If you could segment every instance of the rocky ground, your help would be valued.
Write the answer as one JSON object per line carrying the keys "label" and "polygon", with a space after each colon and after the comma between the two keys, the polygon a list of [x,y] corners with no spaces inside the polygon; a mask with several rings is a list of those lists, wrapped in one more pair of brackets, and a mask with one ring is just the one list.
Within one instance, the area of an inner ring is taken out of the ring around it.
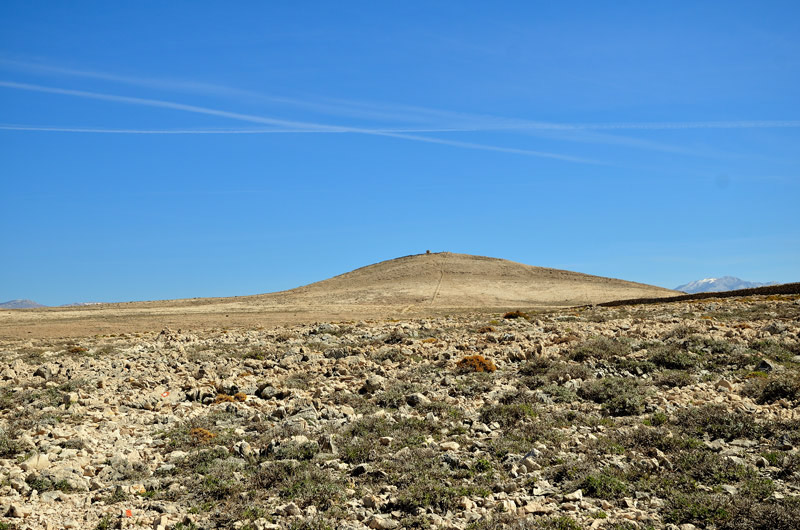
{"label": "rocky ground", "polygon": [[140,334],[7,341],[0,346],[0,529],[88,528],[386,529],[390,528],[519,529],[640,528],[795,529],[800,516],[800,296],[757,296],[722,300],[566,310],[534,314],[461,315],[404,321],[358,321],[244,330],[179,331],[166,329]]}

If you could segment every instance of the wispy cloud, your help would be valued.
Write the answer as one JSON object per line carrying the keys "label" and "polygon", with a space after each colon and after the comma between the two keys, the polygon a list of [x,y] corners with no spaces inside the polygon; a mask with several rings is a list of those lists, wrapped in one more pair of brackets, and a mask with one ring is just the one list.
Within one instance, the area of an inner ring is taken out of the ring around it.
{"label": "wispy cloud", "polygon": [[282,119],[234,112],[162,100],[118,95],[6,81],[0,81],[0,87],[36,92],[62,95],[134,105],[162,108],[226,118],[234,120],[277,126],[292,129],[312,130],[316,132],[331,132],[348,133],[387,137],[470,149],[518,154],[588,164],[600,164],[597,161],[555,153],[534,150],[513,148],[451,140],[405,133],[391,132],[373,129],[345,126],[338,126]]}

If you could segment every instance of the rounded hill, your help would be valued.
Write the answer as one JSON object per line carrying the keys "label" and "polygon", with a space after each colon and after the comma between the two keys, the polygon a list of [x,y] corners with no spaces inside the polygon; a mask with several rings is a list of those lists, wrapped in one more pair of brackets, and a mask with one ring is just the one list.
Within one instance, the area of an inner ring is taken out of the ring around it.
{"label": "rounded hill", "polygon": [[282,292],[237,297],[170,300],[20,310],[0,310],[0,336],[23,338],[128,333],[171,327],[177,329],[241,328],[309,322],[432,316],[464,311],[556,308],[621,300],[669,297],[680,293],[659,287],[556,269],[537,267],[500,259],[444,252],[402,257],[363,267],[329,279]]}
{"label": "rounded hill", "polygon": [[446,252],[414,255],[377,263],[325,280],[291,290],[264,296],[277,298],[283,303],[294,305],[364,305],[463,308],[562,306],[598,303],[627,298],[673,296],[675,291],[649,285],[556,269],[532,266],[502,259]]}

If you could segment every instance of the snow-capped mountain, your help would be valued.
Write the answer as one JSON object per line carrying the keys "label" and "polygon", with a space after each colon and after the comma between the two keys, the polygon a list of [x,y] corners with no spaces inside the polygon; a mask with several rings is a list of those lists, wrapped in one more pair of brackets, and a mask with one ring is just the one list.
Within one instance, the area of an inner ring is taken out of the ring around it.
{"label": "snow-capped mountain", "polygon": [[675,290],[685,292],[691,294],[707,292],[718,292],[742,289],[759,287],[778,284],[775,282],[769,282],[763,283],[746,281],[732,276],[725,276],[720,278],[709,278],[695,281],[676,287]]}

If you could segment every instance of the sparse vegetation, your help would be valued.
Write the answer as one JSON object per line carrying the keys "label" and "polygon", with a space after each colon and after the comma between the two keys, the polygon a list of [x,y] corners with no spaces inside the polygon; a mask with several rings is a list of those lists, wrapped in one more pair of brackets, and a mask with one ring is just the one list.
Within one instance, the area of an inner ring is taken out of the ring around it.
{"label": "sparse vegetation", "polygon": [[569,358],[574,361],[581,362],[591,359],[609,359],[618,356],[624,356],[631,351],[626,345],[616,340],[603,337],[597,337],[580,344],[570,351]]}
{"label": "sparse vegetation", "polygon": [[[312,324],[279,329],[213,330],[189,339],[178,332],[21,343],[13,347],[14,384],[0,388],[0,459],[16,473],[0,479],[0,489],[39,492],[25,499],[69,497],[92,515],[88,527],[117,527],[120,510],[129,508],[149,526],[157,507],[174,506],[180,514],[167,514],[173,528],[259,528],[270,524],[299,529],[341,528],[356,518],[366,526],[394,525],[397,529],[451,527],[492,530],[601,528],[627,530],[691,524],[698,528],[783,530],[795,527],[800,514],[796,493],[800,483],[800,422],[793,411],[800,403],[800,364],[796,359],[799,305],[792,300],[763,300],[729,301],[712,313],[705,303],[574,309],[499,319],[486,326],[487,313],[426,319]],[[84,467],[87,454],[93,476],[62,471]],[[34,455],[51,456],[41,467]]]}
{"label": "sparse vegetation", "polygon": [[640,415],[644,410],[645,398],[645,390],[636,380],[627,378],[614,377],[596,380],[582,386],[579,391],[580,396],[600,404],[607,413],[614,416]]}

